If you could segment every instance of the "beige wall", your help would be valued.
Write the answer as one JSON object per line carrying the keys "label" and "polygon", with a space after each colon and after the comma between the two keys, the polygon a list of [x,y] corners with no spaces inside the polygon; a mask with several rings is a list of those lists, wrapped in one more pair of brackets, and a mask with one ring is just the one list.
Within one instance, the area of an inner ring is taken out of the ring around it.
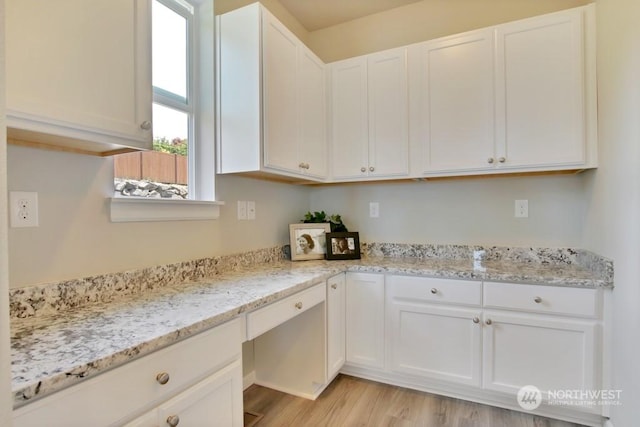
{"label": "beige wall", "polygon": [[[4,72],[5,68],[4,51],[4,24],[0,28],[0,308],[0,354],[0,425],[10,426],[12,405],[11,388],[9,321],[8,309],[9,305],[8,290],[8,260],[7,227],[6,156],[5,96],[5,79]],[[0,22],[4,22],[4,0],[0,0]]]}
{"label": "beige wall", "polygon": [[[584,211],[583,176],[579,175],[544,177],[512,177],[405,183],[367,184],[317,188],[311,193],[311,209],[343,214],[343,220],[350,230],[359,232],[361,240],[369,242],[444,243],[558,247],[567,246],[580,246]],[[514,203],[516,199],[529,199],[529,219],[514,218]],[[371,201],[380,202],[380,218],[369,218],[369,205]]]}
{"label": "beige wall", "polygon": [[[36,228],[9,228],[10,286],[15,287],[109,272],[113,272],[285,244],[288,240],[288,223],[298,221],[308,209],[309,197],[307,188],[236,177],[219,177],[218,182],[218,198],[228,204],[222,207],[221,218],[215,221],[181,221],[134,223],[110,223],[107,197],[112,194],[112,159],[8,146],[9,191],[38,191],[40,227]],[[257,205],[257,221],[237,221],[236,216],[236,200],[255,200]]]}
{"label": "beige wall", "polygon": [[640,28],[637,21],[640,16],[640,2],[636,0],[597,0],[598,37],[599,143],[599,167],[597,171],[589,173],[585,197],[587,204],[585,230],[585,246],[614,260],[615,272],[615,288],[611,294],[613,318],[610,365],[612,369],[613,383],[610,388],[622,390],[622,405],[613,407],[612,423],[615,427],[638,425],[640,394],[640,373],[637,363],[640,347],[638,332],[640,328],[640,88]]}
{"label": "beige wall", "polygon": [[592,0],[424,0],[419,2],[313,32],[309,34],[308,45],[324,62],[329,62],[453,34],[532,16],[592,3]]}
{"label": "beige wall", "polygon": [[[298,20],[286,10],[278,0],[260,0],[261,3],[304,43],[308,43],[309,32],[300,24]],[[218,15],[256,2],[256,0],[215,0],[214,2],[215,14]]]}

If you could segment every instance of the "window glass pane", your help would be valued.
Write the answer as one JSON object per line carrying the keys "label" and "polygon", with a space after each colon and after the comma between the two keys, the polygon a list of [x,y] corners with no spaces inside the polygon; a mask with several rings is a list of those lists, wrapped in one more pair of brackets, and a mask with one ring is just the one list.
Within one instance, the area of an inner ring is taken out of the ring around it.
{"label": "window glass pane", "polygon": [[185,155],[187,154],[188,139],[189,133],[189,115],[186,113],[153,103],[153,138],[155,151],[162,151]]}
{"label": "window glass pane", "polygon": [[185,99],[187,98],[187,20],[182,16],[157,1],[153,1],[152,12],[152,56],[153,67],[152,72],[153,86],[175,94]]}

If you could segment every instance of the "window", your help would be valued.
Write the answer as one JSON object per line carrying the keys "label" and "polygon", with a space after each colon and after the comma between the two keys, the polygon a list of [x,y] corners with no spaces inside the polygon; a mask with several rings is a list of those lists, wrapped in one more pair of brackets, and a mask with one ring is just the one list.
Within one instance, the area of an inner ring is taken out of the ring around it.
{"label": "window", "polygon": [[[200,214],[185,214],[185,206],[204,206],[214,200],[214,62],[213,0],[152,0],[151,14],[153,109],[153,151],[129,153],[114,157],[114,181],[116,197],[112,198],[112,221],[124,221],[133,220],[114,218],[114,204],[118,205],[115,210],[119,212],[136,203],[154,204],[153,209],[172,204],[159,201],[171,202],[178,201],[182,203],[176,218],[155,215],[149,220],[162,219],[203,219]],[[198,76],[207,76],[202,82]]]}

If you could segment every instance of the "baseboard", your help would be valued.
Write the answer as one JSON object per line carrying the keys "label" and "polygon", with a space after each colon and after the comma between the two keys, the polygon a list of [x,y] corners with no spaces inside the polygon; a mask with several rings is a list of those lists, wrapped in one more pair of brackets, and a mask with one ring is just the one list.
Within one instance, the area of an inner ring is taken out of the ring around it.
{"label": "baseboard", "polygon": [[256,378],[255,371],[252,371],[243,377],[243,391],[245,390],[255,383]]}

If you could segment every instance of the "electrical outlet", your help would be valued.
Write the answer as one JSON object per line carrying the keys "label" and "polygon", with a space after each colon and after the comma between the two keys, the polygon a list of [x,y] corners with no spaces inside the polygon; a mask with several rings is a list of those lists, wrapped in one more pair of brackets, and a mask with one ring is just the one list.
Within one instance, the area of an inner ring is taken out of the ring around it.
{"label": "electrical outlet", "polygon": [[36,192],[10,192],[9,196],[10,214],[10,223],[12,228],[27,227],[39,227],[38,210],[38,197]]}
{"label": "electrical outlet", "polygon": [[370,218],[378,218],[379,216],[379,202],[370,202],[369,207],[369,212]]}
{"label": "electrical outlet", "polygon": [[255,201],[247,201],[247,219],[250,220],[255,220],[256,218],[256,206]]}
{"label": "electrical outlet", "polygon": [[528,218],[528,200],[515,200],[515,217],[518,218]]}
{"label": "electrical outlet", "polygon": [[245,201],[238,201],[237,204],[237,219],[240,220],[247,220],[247,202]]}

